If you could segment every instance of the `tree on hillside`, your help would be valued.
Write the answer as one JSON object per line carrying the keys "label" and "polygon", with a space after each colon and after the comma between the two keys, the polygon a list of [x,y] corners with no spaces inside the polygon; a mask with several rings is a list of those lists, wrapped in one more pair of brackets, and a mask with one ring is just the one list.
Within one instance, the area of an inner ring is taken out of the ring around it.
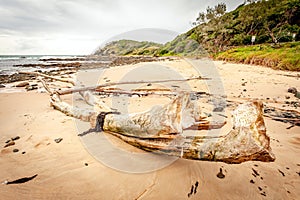
{"label": "tree on hillside", "polygon": [[[212,49],[212,51],[218,51],[218,49],[223,49],[224,44],[226,43],[226,39],[228,35],[228,30],[224,29],[223,24],[224,20],[221,18],[225,15],[227,7],[226,9],[226,3],[220,3],[213,7],[208,6],[206,10],[206,12],[200,12],[198,17],[193,25],[197,25],[206,24],[207,26],[206,32],[202,30],[197,27],[195,28],[194,39],[195,39],[200,43],[206,42],[210,43],[210,45]],[[208,33],[213,33],[214,37],[212,38],[213,37],[208,38]]]}
{"label": "tree on hillside", "polygon": [[216,6],[208,7],[205,12],[200,12],[198,17],[194,25],[198,25],[188,32],[189,38],[195,40],[205,48],[208,52],[216,52],[225,50],[231,46],[248,45],[252,43],[251,40],[253,36],[256,36],[255,44],[268,43],[272,43],[299,41],[300,39],[300,0],[246,0],[247,2],[239,6],[234,10],[226,14],[226,4],[219,4]]}
{"label": "tree on hillside", "polygon": [[299,30],[299,24],[295,23],[294,25],[293,21],[293,17],[298,15],[299,13],[300,5],[300,1],[291,1],[288,3],[279,7],[273,6],[277,3],[279,3],[279,0],[275,1],[272,1],[273,4],[267,4],[270,6],[265,9],[267,14],[263,21],[263,25],[269,35],[274,43],[277,43],[285,37],[292,37],[290,32],[298,32]]}
{"label": "tree on hillside", "polygon": [[200,12],[196,20],[197,21],[192,24],[195,25],[209,22],[209,21],[218,19],[226,13],[226,4],[224,3],[219,3],[219,4],[213,7],[208,6],[206,10],[206,12]]}

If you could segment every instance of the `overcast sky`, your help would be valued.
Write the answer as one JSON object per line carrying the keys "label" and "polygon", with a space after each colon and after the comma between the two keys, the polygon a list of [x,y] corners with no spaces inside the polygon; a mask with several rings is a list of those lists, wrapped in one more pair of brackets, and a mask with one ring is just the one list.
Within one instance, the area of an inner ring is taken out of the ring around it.
{"label": "overcast sky", "polygon": [[62,54],[66,55],[77,54],[91,54],[97,47],[114,38],[120,39],[122,35],[128,38],[142,40],[152,40],[158,42],[166,42],[174,38],[176,34],[188,31],[191,27],[190,23],[194,21],[200,11],[205,11],[207,6],[213,6],[220,2],[226,3],[228,12],[234,9],[244,1],[242,0],[0,0],[0,54]]}

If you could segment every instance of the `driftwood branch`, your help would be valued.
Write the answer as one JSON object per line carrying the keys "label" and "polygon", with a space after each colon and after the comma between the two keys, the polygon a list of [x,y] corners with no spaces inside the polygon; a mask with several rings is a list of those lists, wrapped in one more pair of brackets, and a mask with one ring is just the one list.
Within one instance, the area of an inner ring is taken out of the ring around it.
{"label": "driftwood branch", "polygon": [[115,82],[102,84],[95,86],[84,87],[80,88],[70,89],[62,91],[58,91],[60,95],[64,95],[78,92],[85,91],[95,91],[100,90],[104,87],[106,87],[118,85],[138,84],[147,83],[157,83],[176,82],[182,82],[194,80],[206,80],[209,78],[195,77],[191,77],[193,78],[181,79],[176,79],[164,80],[146,81],[133,81],[119,82]]}
{"label": "driftwood branch", "polygon": [[[97,101],[96,97],[89,91],[87,90],[83,90],[78,93],[82,96],[86,103],[92,106],[97,106],[101,109],[108,111],[111,109],[100,101]],[[43,86],[48,93],[51,94],[51,105],[52,105],[59,110],[62,111],[62,107],[60,110],[60,106],[64,107],[63,108],[67,107],[66,105],[62,103],[60,99],[59,92],[54,90],[53,92],[43,78],[39,78]],[[59,78],[47,75],[42,73],[36,72],[18,72],[21,74],[27,74],[32,75],[39,76],[53,80],[69,83],[75,86],[75,82],[72,80]],[[60,104],[61,102],[61,106]]]}
{"label": "driftwood branch", "polygon": [[[263,105],[259,102],[250,102],[239,105],[233,113],[233,128],[227,135],[221,136],[185,136],[182,130],[191,129],[205,129],[220,128],[227,122],[209,122],[201,117],[201,110],[194,101],[190,100],[190,93],[185,93],[179,94],[173,101],[163,106],[155,106],[147,111],[139,113],[125,114],[112,112],[107,108],[108,112],[103,108],[100,113],[94,110],[90,110],[75,108],[60,99],[60,95],[78,92],[82,95],[89,104],[96,105],[97,101],[91,99],[92,95],[91,90],[100,90],[104,87],[120,84],[132,84],[138,82],[123,82],[119,83],[109,83],[92,87],[68,90],[61,93],[56,91],[51,93],[51,105],[56,109],[68,115],[91,123],[92,128],[87,132],[94,131],[105,131],[121,139],[126,142],[143,150],[191,159],[215,161],[220,161],[230,163],[239,163],[251,160],[256,160],[269,162],[275,159],[270,147],[270,139],[267,135],[263,117]],[[152,81],[144,81],[144,83],[148,83]],[[174,80],[164,80],[167,81],[176,81]],[[200,118],[200,122],[196,121]]]}
{"label": "driftwood branch", "polygon": [[59,78],[47,75],[42,73],[36,72],[19,72],[19,74],[26,74],[31,75],[40,76],[51,79],[51,80],[55,80],[57,81],[69,83],[73,85],[74,87],[75,83],[73,80]]}
{"label": "driftwood branch", "polygon": [[49,87],[45,81],[43,80],[45,79],[39,78],[39,80],[42,84],[46,91],[50,94],[54,93],[53,92]]}
{"label": "driftwood branch", "polygon": [[[119,95],[124,94],[130,96],[136,95],[140,97],[143,96],[153,95],[166,96],[177,96],[179,91],[164,90],[156,89],[157,90],[147,89],[141,89],[128,91],[115,89],[111,88],[101,88],[94,91],[101,95],[106,94],[112,94]],[[187,91],[180,91],[181,92],[198,95],[211,96],[211,94],[205,92]]]}

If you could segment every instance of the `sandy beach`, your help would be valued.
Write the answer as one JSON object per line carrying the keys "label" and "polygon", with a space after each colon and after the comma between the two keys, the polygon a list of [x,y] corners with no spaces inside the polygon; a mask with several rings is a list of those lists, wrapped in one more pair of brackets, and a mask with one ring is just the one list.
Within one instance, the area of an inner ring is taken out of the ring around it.
{"label": "sandy beach", "polygon": [[[239,164],[178,159],[169,165],[158,170],[146,173],[127,173],[113,169],[98,161],[87,147],[84,140],[76,134],[89,128],[89,123],[77,121],[50,107],[48,93],[41,93],[36,90],[27,92],[21,89],[16,90],[13,86],[12,89],[0,88],[0,124],[1,128],[0,141],[0,172],[0,182],[15,180],[24,177],[30,177],[37,174],[35,178],[25,183],[17,184],[0,184],[0,199],[153,199],[299,199],[300,193],[300,126],[295,126],[289,129],[290,124],[272,120],[268,116],[264,118],[268,134],[271,139],[271,148],[276,157],[275,161],[270,163],[251,161]],[[186,78],[199,74],[213,79],[205,82],[193,81],[187,83],[154,84],[147,86],[153,88],[161,88],[170,87],[175,91],[179,89],[210,92],[226,96],[228,100],[239,102],[257,99],[263,101],[264,105],[293,110],[300,112],[299,99],[287,91],[291,86],[300,89],[299,73],[275,70],[261,66],[234,64],[217,61],[204,61],[209,65],[213,66],[215,72],[206,68],[200,68],[200,72],[194,67],[199,60],[175,60],[127,65],[92,71],[86,70],[77,75],[77,79],[83,81],[85,85],[92,85],[96,83],[102,83],[131,80],[133,75],[137,80],[141,80],[144,76],[150,79],[166,79],[173,78],[179,75]],[[116,107],[130,113],[144,111],[157,104],[162,105],[170,101],[166,96],[160,98],[153,96],[140,98],[135,96],[130,98],[125,106],[123,97],[103,98],[104,102],[111,107]],[[106,133],[97,134],[105,134],[116,147],[132,152],[143,152]],[[230,108],[226,112],[228,124],[221,131],[225,134],[230,128]],[[14,145],[4,148],[8,139],[19,136]],[[65,101],[76,103],[74,97],[66,96]],[[162,70],[159,77],[156,70],[164,65],[166,71]],[[221,168],[225,178],[216,177]],[[141,88],[140,84],[129,87]],[[192,187],[198,189],[190,194]],[[58,143],[54,140],[59,138],[63,139]],[[128,85],[120,89],[128,89]],[[137,73],[142,76],[136,78]],[[17,83],[10,83],[11,87]],[[54,81],[52,84],[60,85]]]}

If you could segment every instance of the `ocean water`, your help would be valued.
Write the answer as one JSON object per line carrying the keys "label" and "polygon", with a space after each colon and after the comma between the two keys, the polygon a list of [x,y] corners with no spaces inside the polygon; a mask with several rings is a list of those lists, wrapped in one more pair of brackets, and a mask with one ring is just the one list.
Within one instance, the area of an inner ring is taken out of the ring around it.
{"label": "ocean water", "polygon": [[[41,69],[42,71],[51,70],[54,68],[49,69],[51,68],[44,69],[46,68],[32,67],[16,67],[16,65],[31,64],[42,64],[40,65],[55,63],[64,62],[66,61],[54,61],[56,62],[50,61],[40,61],[40,59],[59,58],[59,59],[76,58],[81,57],[83,56],[73,55],[0,55],[0,75],[6,74],[9,75],[15,73],[19,71],[24,71],[28,72],[29,71],[33,71],[37,69]],[[76,62],[78,61],[74,61],[72,62]]]}

